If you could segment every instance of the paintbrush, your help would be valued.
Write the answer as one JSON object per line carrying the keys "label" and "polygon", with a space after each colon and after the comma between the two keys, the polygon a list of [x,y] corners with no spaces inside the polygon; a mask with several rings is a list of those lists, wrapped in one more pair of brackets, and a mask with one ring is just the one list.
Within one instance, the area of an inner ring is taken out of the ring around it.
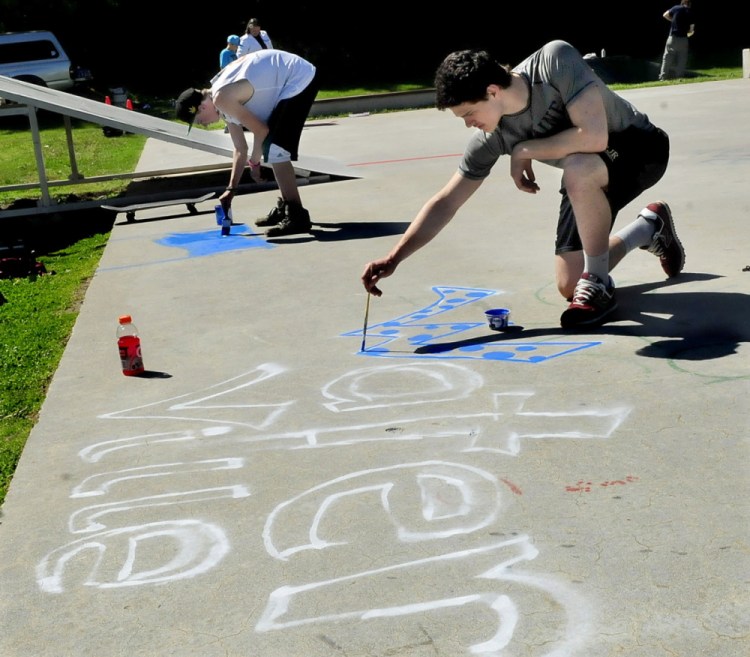
{"label": "paintbrush", "polygon": [[366,299],[366,303],[364,319],[363,336],[361,346],[361,351],[364,352],[365,350],[365,344],[366,336],[368,321],[370,298],[371,295],[368,291]]}

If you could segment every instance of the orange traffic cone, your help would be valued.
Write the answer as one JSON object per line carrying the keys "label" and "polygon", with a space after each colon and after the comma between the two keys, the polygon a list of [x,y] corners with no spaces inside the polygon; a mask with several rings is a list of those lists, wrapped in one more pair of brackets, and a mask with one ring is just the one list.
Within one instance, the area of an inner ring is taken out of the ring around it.
{"label": "orange traffic cone", "polygon": [[129,97],[126,101],[126,109],[130,110],[134,110],[132,101]]}

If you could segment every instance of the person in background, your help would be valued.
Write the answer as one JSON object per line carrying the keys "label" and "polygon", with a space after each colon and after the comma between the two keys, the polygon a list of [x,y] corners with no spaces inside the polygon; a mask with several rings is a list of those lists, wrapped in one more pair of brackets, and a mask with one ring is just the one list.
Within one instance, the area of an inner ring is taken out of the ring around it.
{"label": "person in background", "polygon": [[694,34],[695,26],[692,10],[691,0],[681,0],[680,4],[672,7],[663,13],[663,18],[670,22],[670,29],[663,54],[659,80],[665,80],[684,77],[687,66],[689,46],[689,38]]}
{"label": "person in background", "polygon": [[[293,161],[298,160],[298,148],[302,130],[318,90],[317,69],[313,64],[294,54],[275,49],[266,49],[243,56],[223,69],[212,80],[209,89],[187,88],[178,98],[175,105],[177,118],[189,124],[209,125],[218,121],[222,115],[227,122],[234,149],[229,185],[219,199],[225,211],[229,210],[245,168],[249,166],[252,180],[261,182],[261,158],[271,165],[281,196],[269,214],[255,223],[259,226],[270,226],[265,235],[270,237],[311,232],[310,213],[302,206]],[[253,145],[249,150],[243,127],[253,134]]]}
{"label": "person in background", "polygon": [[[221,71],[230,63],[237,60],[238,58],[237,52],[240,41],[240,37],[234,34],[227,37],[227,45],[220,53],[220,58],[219,65]],[[229,129],[228,124],[224,128],[224,133],[228,133]]]}
{"label": "person in background", "polygon": [[[678,276],[684,265],[684,250],[676,236],[669,206],[661,201],[648,204],[632,222],[610,237],[617,212],[662,178],[669,160],[669,137],[632,104],[608,88],[570,43],[558,39],[543,46],[514,68],[502,65],[485,50],[462,50],[449,54],[435,72],[436,108],[449,110],[474,132],[454,175],[424,204],[400,240],[385,257],[367,263],[360,278],[367,292],[380,297],[379,281],[393,274],[401,262],[434,239],[485,181],[501,155],[509,155],[509,174],[517,190],[535,195],[541,191],[532,166],[538,161],[560,169],[562,174],[555,246],[555,270],[557,289],[570,304],[559,319],[563,329],[602,324],[616,307],[615,286],[608,272],[631,251],[641,248],[657,256],[667,277]],[[512,202],[498,206],[498,215],[513,222]],[[536,248],[529,243],[517,245],[523,250]]]}
{"label": "person in background", "polygon": [[227,37],[226,47],[220,52],[219,65],[220,70],[226,67],[230,63],[237,60],[238,56],[238,48],[240,44],[240,37],[234,34]]}
{"label": "person in background", "polygon": [[259,19],[255,18],[251,18],[248,22],[245,33],[240,40],[238,55],[240,57],[246,54],[260,50],[269,49],[273,49],[272,42],[267,32],[261,28]]}

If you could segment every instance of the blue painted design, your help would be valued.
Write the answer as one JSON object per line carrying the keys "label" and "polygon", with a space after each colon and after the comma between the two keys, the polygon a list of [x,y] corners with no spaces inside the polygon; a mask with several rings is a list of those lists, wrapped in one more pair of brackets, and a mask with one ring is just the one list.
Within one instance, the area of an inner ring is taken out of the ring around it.
{"label": "blue painted design", "polygon": [[[495,290],[442,286],[434,286],[433,290],[438,296],[438,300],[426,307],[400,317],[367,327],[365,351],[358,355],[386,358],[437,359],[472,359],[476,360],[538,363],[602,344],[598,341],[556,340],[552,341],[538,341],[510,338],[477,342],[476,333],[464,337],[466,343],[462,345],[460,336],[480,327],[485,328],[490,336],[494,333],[487,327],[486,322],[436,322],[435,317],[499,293]],[[362,337],[363,328],[341,334],[342,337]]]}
{"label": "blue painted design", "polygon": [[231,233],[227,236],[222,236],[219,229],[213,229],[209,231],[182,233],[172,233],[156,241],[157,244],[186,250],[189,257],[202,257],[225,252],[260,248],[267,249],[276,248],[277,245],[269,243],[262,236],[253,232],[246,224],[236,224],[231,227]]}

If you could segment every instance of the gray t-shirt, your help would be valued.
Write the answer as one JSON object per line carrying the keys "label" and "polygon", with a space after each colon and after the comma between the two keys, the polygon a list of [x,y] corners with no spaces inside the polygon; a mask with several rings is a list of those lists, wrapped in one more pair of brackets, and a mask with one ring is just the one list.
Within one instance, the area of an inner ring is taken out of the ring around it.
{"label": "gray t-shirt", "polygon": [[[225,86],[239,80],[246,79],[251,83],[254,89],[253,95],[244,106],[262,121],[267,122],[272,112],[280,101],[296,96],[304,90],[314,78],[316,71],[315,66],[297,55],[283,51],[266,49],[248,54],[231,63],[212,79],[211,91],[215,93]],[[239,123],[234,117],[225,117],[228,122]]]}
{"label": "gray t-shirt", "polygon": [[[515,145],[522,141],[550,136],[569,128],[572,124],[566,108],[590,85],[597,85],[601,91],[605,107],[609,133],[621,132],[629,127],[650,128],[651,124],[646,114],[640,112],[626,100],[609,89],[594,72],[576,49],[567,42],[557,40],[548,43],[519,64],[513,71],[520,74],[530,89],[529,104],[517,114],[503,116],[497,128],[489,134],[479,129],[469,142],[458,169],[464,177],[477,181],[488,176],[493,166],[501,155],[510,154]],[[562,164],[561,160],[548,160],[543,163],[558,167]]]}

